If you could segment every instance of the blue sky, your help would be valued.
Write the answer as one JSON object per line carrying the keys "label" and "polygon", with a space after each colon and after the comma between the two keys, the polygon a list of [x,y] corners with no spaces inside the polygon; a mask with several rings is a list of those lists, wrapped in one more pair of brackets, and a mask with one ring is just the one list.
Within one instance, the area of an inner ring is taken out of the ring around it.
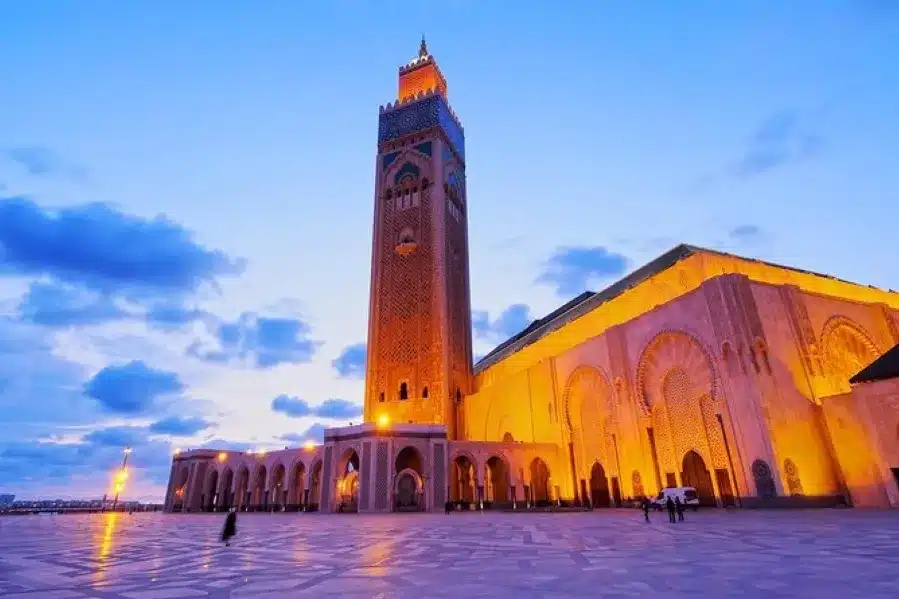
{"label": "blue sky", "polygon": [[395,98],[397,66],[414,56],[422,31],[449,82],[449,98],[466,130],[473,307],[477,355],[585,288],[598,289],[682,241],[775,261],[884,287],[899,287],[899,262],[887,245],[899,218],[899,54],[899,11],[891,1],[572,2],[562,11],[550,3],[484,2],[319,2],[78,2],[5,2],[0,10],[0,447],[0,491],[29,496],[99,496],[106,490],[123,445],[134,445],[131,497],[160,498],[174,446],[283,447],[360,417],[378,106]]}

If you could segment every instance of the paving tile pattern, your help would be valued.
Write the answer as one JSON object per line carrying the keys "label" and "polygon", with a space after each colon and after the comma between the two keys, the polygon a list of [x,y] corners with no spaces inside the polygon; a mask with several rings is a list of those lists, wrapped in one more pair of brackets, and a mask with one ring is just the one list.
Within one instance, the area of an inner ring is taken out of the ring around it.
{"label": "paving tile pattern", "polygon": [[665,516],[655,515],[648,526],[636,510],[610,510],[579,514],[480,513],[387,515],[240,514],[237,537],[230,548],[218,543],[223,515],[144,514],[0,517],[0,596],[4,599],[175,599],[199,597],[215,599],[331,597],[352,598],[504,598],[636,597],[710,599],[740,597],[773,599],[783,597],[893,599],[899,596],[899,512],[850,510],[794,511],[711,511],[689,514],[685,523],[669,525]]}

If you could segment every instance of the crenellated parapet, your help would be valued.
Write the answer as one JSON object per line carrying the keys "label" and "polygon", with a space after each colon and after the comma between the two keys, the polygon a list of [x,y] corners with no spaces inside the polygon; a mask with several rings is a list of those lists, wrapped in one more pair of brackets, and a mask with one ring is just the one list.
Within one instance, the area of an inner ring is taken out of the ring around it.
{"label": "crenellated parapet", "polygon": [[464,130],[461,122],[447,102],[445,95],[439,91],[431,89],[425,92],[419,92],[416,96],[384,105],[379,108],[379,128],[378,143],[381,144],[438,127],[458,156],[464,163],[465,155]]}

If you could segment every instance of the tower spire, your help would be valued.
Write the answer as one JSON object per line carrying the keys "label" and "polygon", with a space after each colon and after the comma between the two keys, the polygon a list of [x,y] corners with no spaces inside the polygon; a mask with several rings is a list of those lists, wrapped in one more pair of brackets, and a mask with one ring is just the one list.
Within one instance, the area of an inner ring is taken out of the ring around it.
{"label": "tower spire", "polygon": [[422,36],[418,55],[420,59],[428,56],[428,52],[424,33],[422,33]]}

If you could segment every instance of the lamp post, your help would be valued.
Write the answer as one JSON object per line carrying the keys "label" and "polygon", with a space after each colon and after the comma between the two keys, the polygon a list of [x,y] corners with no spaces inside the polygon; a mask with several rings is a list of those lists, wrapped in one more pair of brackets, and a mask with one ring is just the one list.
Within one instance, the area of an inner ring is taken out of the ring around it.
{"label": "lamp post", "polygon": [[122,465],[115,478],[115,484],[114,488],[115,494],[112,508],[114,512],[116,509],[120,492],[123,490],[125,481],[127,478],[127,469],[126,469],[128,458],[132,451],[132,447],[125,447],[123,452],[124,454]]}

